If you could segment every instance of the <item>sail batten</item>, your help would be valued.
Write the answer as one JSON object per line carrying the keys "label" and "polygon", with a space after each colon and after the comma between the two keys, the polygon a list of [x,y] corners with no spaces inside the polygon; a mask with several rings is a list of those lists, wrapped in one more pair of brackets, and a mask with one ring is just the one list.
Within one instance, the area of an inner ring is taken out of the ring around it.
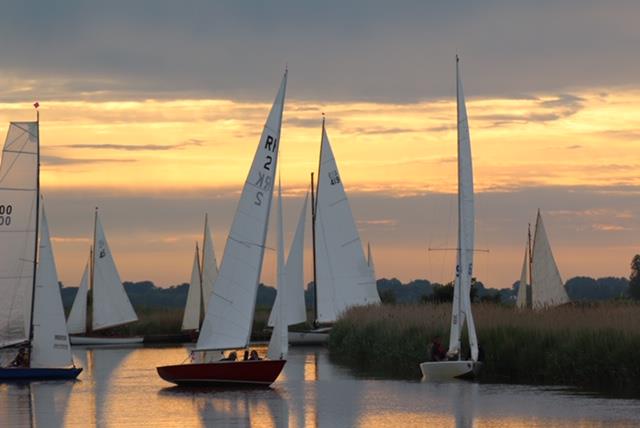
{"label": "sail batten", "polygon": [[255,306],[256,295],[262,266],[271,204],[280,143],[280,132],[286,89],[287,73],[285,72],[277,95],[265,124],[246,180],[239,201],[224,251],[222,260],[196,346],[196,350],[236,349],[245,347],[249,342]]}

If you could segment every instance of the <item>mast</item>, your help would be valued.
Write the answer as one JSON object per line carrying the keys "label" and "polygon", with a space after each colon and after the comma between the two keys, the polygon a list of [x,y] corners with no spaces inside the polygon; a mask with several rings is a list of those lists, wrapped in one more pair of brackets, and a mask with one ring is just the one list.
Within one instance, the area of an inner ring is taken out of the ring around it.
{"label": "mast", "polygon": [[[36,283],[37,265],[39,234],[40,197],[40,146],[39,123],[39,103],[37,102],[33,105],[36,109],[37,148],[36,158],[37,160],[36,183],[36,211],[35,234],[35,238],[33,266],[33,272],[31,296],[29,343],[29,348],[31,350],[34,333],[33,329],[34,311],[35,303],[34,305]],[[29,351],[29,364],[30,366],[31,353]]]}
{"label": "mast", "polygon": [[201,325],[204,319],[206,311],[206,302],[204,286],[204,278],[203,276],[204,272],[205,260],[207,232],[208,217],[208,213],[205,213],[205,220],[203,232],[203,248],[202,252],[201,259],[198,251],[198,245],[196,241],[196,251],[198,260],[199,278],[199,286],[201,298],[200,309],[199,324]]}
{"label": "mast", "polygon": [[[91,259],[90,262],[90,276],[89,287],[90,293],[87,294],[91,296],[91,318],[93,318],[94,284],[95,265],[96,243],[96,235],[98,211],[98,207],[96,205],[94,215],[94,220],[93,243],[90,252]],[[87,318],[87,332],[91,332],[92,324],[88,316]]]}
{"label": "mast", "polygon": [[[312,217],[312,232],[313,254],[313,268],[314,290],[314,326],[318,326],[318,292],[317,273],[316,250],[316,227],[317,205],[317,201],[320,179],[318,178],[317,187],[314,183],[314,174],[312,171],[311,175]],[[319,177],[321,172],[323,138],[325,131],[325,116],[322,112],[322,127],[320,148],[318,166],[318,177]]]}
{"label": "mast", "polygon": [[[460,127],[458,122],[457,131],[457,147],[458,169],[458,232],[457,255],[457,270],[459,294],[457,313],[458,315],[458,346],[459,350],[458,355],[458,360],[461,360],[461,353],[460,336],[462,332],[462,294],[463,290],[462,277],[462,269],[467,268],[461,264],[463,258],[462,251],[462,239],[461,234],[463,226],[462,225],[462,196],[461,187],[462,175],[460,167]],[[457,121],[460,122],[460,99],[459,94],[460,90],[459,67],[459,58],[456,54],[456,95]]]}
{"label": "mast", "polygon": [[532,242],[531,236],[530,223],[529,222],[528,227],[528,256],[529,278],[529,284],[526,288],[526,308],[533,308],[532,299],[533,275],[532,272],[533,263]]}

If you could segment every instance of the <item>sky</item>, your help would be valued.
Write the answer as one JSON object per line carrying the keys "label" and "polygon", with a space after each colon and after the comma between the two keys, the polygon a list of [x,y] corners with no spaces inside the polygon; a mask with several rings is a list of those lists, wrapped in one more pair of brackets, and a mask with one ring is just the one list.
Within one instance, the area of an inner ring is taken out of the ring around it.
{"label": "sky", "polygon": [[[640,207],[639,150],[640,146],[640,30],[636,24],[640,3],[629,1],[508,1],[226,2],[145,0],[134,2],[13,2],[3,6],[0,24],[0,134],[5,135],[9,122],[34,119],[33,101],[41,103],[42,186],[61,280],[67,285],[77,285],[88,256],[94,209],[97,205],[123,280],[151,280],[163,287],[189,281],[194,242],[201,239],[204,213],[208,212],[219,261],[240,190],[285,66],[290,70],[279,158],[284,187],[286,240],[290,243],[311,172],[317,168],[322,113],[326,113],[327,129],[364,246],[371,242],[378,277],[450,281],[454,271],[454,253],[428,249],[449,248],[456,242],[456,184],[455,55],[460,55],[470,126],[475,179],[477,248],[474,274],[490,287],[509,287],[519,277],[528,225],[541,208],[549,238],[562,276],[628,276],[631,257],[639,251]],[[267,250],[262,280],[273,284],[274,250]],[[311,279],[311,255],[306,256],[306,278]],[[275,247],[272,233],[267,246]]]}

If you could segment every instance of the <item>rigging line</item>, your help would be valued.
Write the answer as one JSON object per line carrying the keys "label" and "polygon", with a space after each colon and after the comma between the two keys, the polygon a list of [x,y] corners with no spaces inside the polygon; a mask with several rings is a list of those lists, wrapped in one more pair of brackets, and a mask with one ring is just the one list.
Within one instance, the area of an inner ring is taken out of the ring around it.
{"label": "rigging line", "polygon": [[[3,177],[0,177],[0,183],[4,180],[15,164],[20,157],[19,155],[23,153],[22,151],[19,151],[17,156],[16,155],[12,162],[8,167],[7,170]],[[23,149],[26,144],[30,142],[30,140],[26,139],[20,148]],[[3,149],[3,153],[6,151],[10,151],[7,149]],[[16,137],[15,141],[19,138],[17,137]],[[10,143],[8,144],[13,144],[13,141]],[[25,132],[29,133],[28,131]],[[35,135],[34,138],[36,138]]]}
{"label": "rigging line", "polygon": [[263,245],[237,239],[230,235],[229,235],[228,239],[243,245],[247,247],[255,247],[262,248],[268,250],[275,251],[275,249],[266,245]]}
{"label": "rigging line", "polygon": [[36,122],[10,122],[11,124],[12,125],[26,133],[34,137],[34,138],[38,138],[38,136],[34,134],[27,128],[22,127],[21,123],[38,123]]}

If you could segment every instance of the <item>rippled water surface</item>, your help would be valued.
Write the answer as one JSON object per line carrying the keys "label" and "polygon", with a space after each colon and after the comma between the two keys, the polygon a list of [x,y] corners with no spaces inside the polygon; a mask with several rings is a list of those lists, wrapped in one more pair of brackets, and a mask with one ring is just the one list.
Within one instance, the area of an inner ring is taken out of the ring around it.
{"label": "rippled water surface", "polygon": [[77,382],[35,382],[28,384],[0,384],[0,426],[13,427],[43,426],[158,427],[236,426],[267,427],[409,427],[414,426],[455,427],[521,427],[528,426],[549,427],[609,427],[640,426],[640,401],[588,397],[536,387],[505,385],[485,385],[463,382],[433,384],[429,383],[356,378],[347,370],[329,363],[327,351],[321,348],[292,348],[285,371],[269,390],[240,390],[185,389],[171,386],[156,375],[155,366],[179,363],[187,357],[186,348],[146,348],[90,349],[79,348],[74,351],[75,361],[85,369]]}

